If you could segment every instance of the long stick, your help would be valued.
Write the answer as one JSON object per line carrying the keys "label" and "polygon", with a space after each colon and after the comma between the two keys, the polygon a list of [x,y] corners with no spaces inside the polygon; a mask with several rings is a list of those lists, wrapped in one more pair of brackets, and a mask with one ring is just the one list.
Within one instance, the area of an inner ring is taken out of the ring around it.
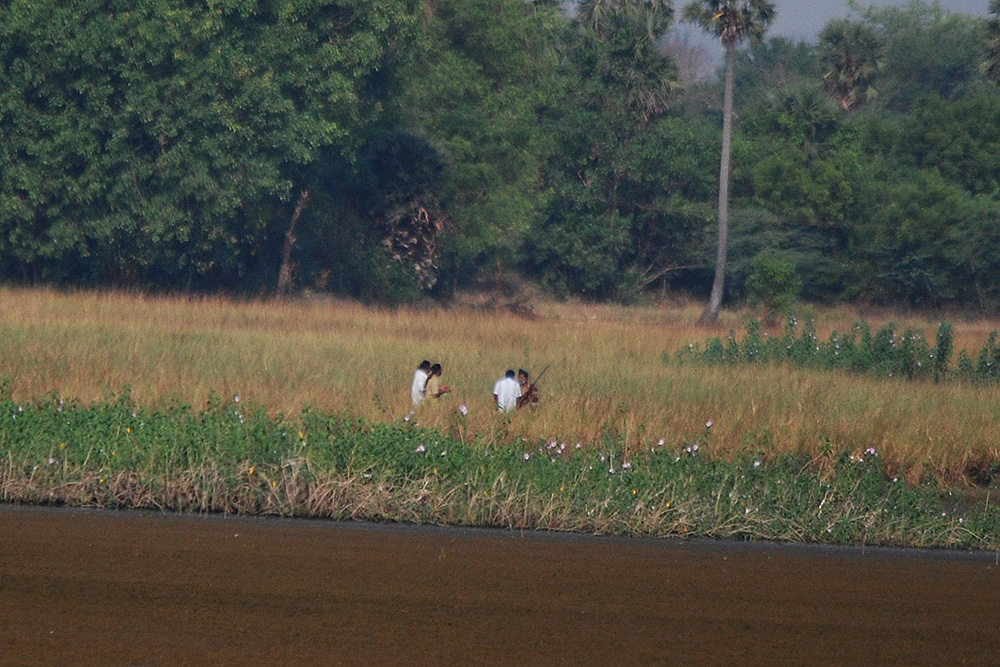
{"label": "long stick", "polygon": [[544,374],[552,364],[548,364],[538,375],[535,381],[530,384],[527,391],[520,396],[517,400],[516,407],[520,408],[527,404],[527,399],[536,387],[536,383]]}

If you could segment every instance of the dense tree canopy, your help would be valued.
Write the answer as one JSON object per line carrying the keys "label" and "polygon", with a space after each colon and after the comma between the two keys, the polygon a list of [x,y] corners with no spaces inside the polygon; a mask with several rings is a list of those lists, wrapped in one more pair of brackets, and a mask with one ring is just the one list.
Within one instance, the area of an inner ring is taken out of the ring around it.
{"label": "dense tree canopy", "polygon": [[266,248],[271,226],[307,175],[304,171],[332,146],[338,158],[351,159],[384,95],[381,80],[404,55],[415,3],[404,0],[353,2],[164,2],[16,1],[0,6],[0,115],[2,178],[0,182],[0,257],[9,276],[14,266],[28,279],[123,284],[234,284]]}
{"label": "dense tree canopy", "polygon": [[[682,7],[665,0],[608,0],[568,3],[549,0],[111,0],[11,0],[0,5],[0,279],[17,283],[262,293],[310,288],[397,304],[427,293],[442,298],[516,272],[558,295],[627,300],[674,291],[706,299],[717,262],[719,213],[728,215],[728,275],[719,300],[737,304],[749,283],[760,301],[761,267],[793,269],[802,299],[1000,310],[1000,92],[996,71],[999,4],[991,0],[986,20],[918,1],[899,7],[858,9],[853,19],[833,21],[812,44],[779,38],[732,43],[731,164],[719,169],[724,79],[678,81],[677,46],[668,43]],[[710,26],[724,3],[703,3]],[[719,197],[722,175],[731,176],[725,205]]]}

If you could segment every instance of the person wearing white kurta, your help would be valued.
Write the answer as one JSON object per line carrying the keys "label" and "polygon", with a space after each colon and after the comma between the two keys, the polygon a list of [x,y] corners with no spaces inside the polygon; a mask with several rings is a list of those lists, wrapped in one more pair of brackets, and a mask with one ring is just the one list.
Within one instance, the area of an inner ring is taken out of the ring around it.
{"label": "person wearing white kurta", "polygon": [[423,360],[415,372],[411,388],[411,395],[414,408],[420,405],[426,395],[426,386],[429,375],[429,370],[432,364],[427,360]]}
{"label": "person wearing white kurta", "polygon": [[503,378],[496,381],[493,392],[498,411],[503,412],[507,412],[515,409],[517,405],[517,400],[521,395],[521,389],[516,379],[514,370],[508,370]]}

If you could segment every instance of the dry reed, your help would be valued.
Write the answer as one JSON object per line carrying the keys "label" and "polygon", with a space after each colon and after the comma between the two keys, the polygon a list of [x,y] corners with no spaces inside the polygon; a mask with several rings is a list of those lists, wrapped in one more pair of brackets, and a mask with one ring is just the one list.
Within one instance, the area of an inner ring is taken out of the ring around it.
{"label": "dry reed", "polygon": [[[414,367],[423,358],[441,362],[452,393],[419,409],[415,419],[463,439],[477,437],[488,445],[556,440],[595,446],[612,437],[627,452],[647,449],[662,439],[671,444],[701,440],[708,455],[726,456],[750,448],[766,456],[787,452],[814,454],[831,447],[837,451],[875,448],[894,473],[914,479],[927,462],[942,475],[955,477],[977,462],[1000,460],[997,438],[1000,388],[898,381],[778,366],[707,367],[663,362],[682,347],[739,327],[741,313],[727,312],[717,330],[696,327],[697,307],[668,308],[541,304],[533,318],[464,308],[384,309],[327,299],[270,302],[201,298],[150,297],[126,294],[0,288],[0,376],[9,378],[14,397],[23,401],[51,392],[70,400],[91,403],[129,388],[136,401],[153,407],[178,402],[202,408],[214,394],[237,396],[273,414],[297,415],[305,407],[380,421],[401,420],[410,409],[409,386]],[[492,384],[506,368],[548,369],[540,382],[543,402],[536,408],[498,416],[492,407]],[[893,319],[889,313],[860,313],[840,309],[816,313],[820,338],[865,318],[876,328]],[[956,322],[954,348],[975,353],[999,322]],[[915,328],[933,339],[936,321],[896,317],[897,329]],[[543,518],[558,515],[559,507],[551,506]]]}

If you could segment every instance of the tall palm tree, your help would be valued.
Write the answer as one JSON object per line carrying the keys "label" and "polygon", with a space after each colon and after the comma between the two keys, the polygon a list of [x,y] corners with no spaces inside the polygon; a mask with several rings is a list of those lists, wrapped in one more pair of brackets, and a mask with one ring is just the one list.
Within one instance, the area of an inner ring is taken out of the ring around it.
{"label": "tall palm tree", "polygon": [[774,4],[769,0],[695,0],[684,8],[684,20],[697,24],[707,32],[718,37],[725,51],[723,130],[720,171],[717,252],[715,273],[710,299],[699,320],[700,324],[714,324],[717,320],[722,301],[726,268],[728,241],[728,191],[730,171],[732,134],[734,66],[736,46],[744,40],[760,41],[776,15]]}
{"label": "tall palm tree", "polygon": [[602,39],[608,30],[609,22],[624,15],[640,15],[648,24],[650,35],[657,37],[670,27],[673,17],[672,0],[580,0],[577,9],[577,17],[581,24],[595,31]]}
{"label": "tall palm tree", "polygon": [[1000,84],[1000,0],[990,0],[989,7],[990,17],[988,23],[987,49],[986,53],[985,68],[986,74],[990,81]]}
{"label": "tall palm tree", "polygon": [[825,89],[837,99],[845,112],[858,108],[867,102],[875,93],[872,83],[881,69],[885,46],[883,41],[875,30],[864,24],[841,19],[830,21],[819,34],[819,51],[821,60],[828,69],[823,76]]}
{"label": "tall palm tree", "polygon": [[623,103],[641,116],[641,126],[647,126],[658,116],[668,109],[677,87],[675,66],[671,58],[660,50],[659,41],[672,25],[673,15],[671,0],[583,0],[577,7],[577,21],[596,41],[595,53],[600,53],[595,72],[605,83],[605,95],[611,98],[605,106],[614,106]]}

